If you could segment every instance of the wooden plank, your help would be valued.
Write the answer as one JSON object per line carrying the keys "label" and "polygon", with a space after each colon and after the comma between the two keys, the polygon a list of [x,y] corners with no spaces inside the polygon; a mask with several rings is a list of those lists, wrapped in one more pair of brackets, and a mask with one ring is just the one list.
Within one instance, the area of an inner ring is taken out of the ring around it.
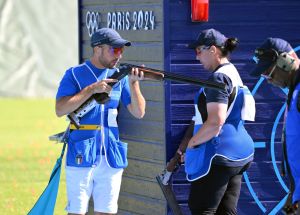
{"label": "wooden plank", "polygon": [[[132,4],[155,4],[153,3],[161,4],[161,0],[132,0],[128,1],[120,0],[101,0],[101,5],[106,5],[108,6],[113,5],[117,5],[128,4],[129,1]],[[80,2],[82,2],[82,5],[99,5],[99,0],[85,0]]]}
{"label": "wooden plank", "polygon": [[[253,1],[249,2],[245,1],[231,1],[227,2],[223,1],[214,1],[213,7],[214,8],[210,10],[209,19],[210,22],[219,23],[223,23],[228,25],[228,21],[229,22],[249,23],[249,21],[258,23],[259,22],[266,20],[270,17],[272,17],[272,22],[289,22],[289,23],[297,21],[297,17],[299,4],[297,1],[279,2],[272,1],[272,4],[268,1],[261,1],[259,4],[259,10],[257,10],[257,5]],[[186,20],[186,18],[190,16],[190,1],[173,2],[170,2],[170,11],[182,11],[179,13],[171,13],[170,20],[177,21]],[[252,12],[256,16],[246,16],[243,14],[248,14]],[[288,14],[285,16],[281,18],[282,14]],[[230,16],[224,16],[224,14],[230,14]],[[183,7],[189,10],[182,10]],[[224,13],[219,13],[220,10]],[[226,7],[223,5],[226,4]]]}
{"label": "wooden plank", "polygon": [[[132,42],[132,46],[139,44],[144,45],[146,45],[150,43],[157,43],[162,41],[162,24],[157,22],[156,29],[152,31],[148,30],[148,31],[139,30],[137,31],[133,31],[117,30],[117,31],[121,36],[121,37],[126,39]],[[82,44],[86,44],[90,45],[90,38],[88,34],[88,30],[84,23],[83,25],[82,23],[83,37]],[[107,26],[103,24],[101,27],[107,27]]]}
{"label": "wooden plank", "polygon": [[133,119],[135,120],[128,120],[124,121],[124,120],[119,122],[120,133],[122,137],[129,139],[133,139],[136,138],[137,140],[141,140],[152,142],[150,141],[156,142],[160,142],[164,141],[165,137],[165,134],[163,133],[165,129],[164,124],[163,122],[147,121],[148,122],[142,120],[144,119],[138,120]]}
{"label": "wooden plank", "polygon": [[154,183],[155,179],[155,176],[161,172],[165,167],[165,166],[164,162],[158,161],[145,161],[145,160],[129,158],[128,161],[128,166],[125,171],[124,174],[132,177],[140,177],[145,179],[143,180],[152,180]]}
{"label": "wooden plank", "polygon": [[121,194],[120,192],[119,202],[119,206],[120,210],[125,210],[129,212],[146,215],[162,214],[166,214],[166,205],[165,201],[157,199],[146,198],[141,196],[129,194],[129,193],[122,192]]}
{"label": "wooden plank", "polygon": [[165,163],[165,154],[163,153],[165,150],[165,146],[164,142],[150,142],[135,140],[127,140],[123,137],[122,140],[128,143],[128,158],[137,159],[147,161],[155,161],[163,163]]}
{"label": "wooden plank", "polygon": [[[274,122],[274,121],[283,105],[283,103],[279,103],[277,102],[265,100],[266,103],[256,103],[256,111],[255,122]],[[193,104],[189,102],[185,102],[187,103],[173,104],[171,106],[171,119],[176,121],[178,124],[181,120],[182,121],[190,120],[191,118],[194,114],[194,104]],[[280,120],[281,123],[283,119],[282,120],[283,115]]]}
{"label": "wooden plank", "polygon": [[[264,214],[269,214],[272,210],[278,203],[277,201],[263,201],[261,202],[262,204],[267,210],[265,213],[259,208],[255,201],[239,201],[238,204],[238,214],[241,215],[247,215],[251,214],[255,215]],[[187,203],[183,203],[182,205],[181,203],[181,208],[185,215],[191,215],[190,211],[188,207]]]}
{"label": "wooden plank", "polygon": [[138,178],[132,177],[125,175],[124,175],[122,180],[121,192],[124,192],[129,194],[141,196],[147,198],[157,199],[164,200],[164,197],[156,181],[151,181]]}
{"label": "wooden plank", "polygon": [[[254,96],[256,103],[258,104],[263,102],[263,104],[268,104],[270,109],[270,105],[277,105],[283,104],[284,100],[286,99],[286,95],[281,89],[268,85],[264,82],[262,84],[257,90]],[[172,84],[171,87],[171,101],[174,103],[180,104],[176,101],[181,101],[189,103],[193,103],[193,100],[196,94],[199,90],[200,88],[197,86],[185,84]]]}
{"label": "wooden plank", "polygon": [[[162,102],[146,101],[146,111],[144,116],[142,120],[147,121],[152,121],[163,122],[164,120],[164,116],[165,112],[164,107]],[[123,105],[122,105],[120,109],[120,112],[124,113],[118,117],[119,121],[130,119],[135,119]]]}
{"label": "wooden plank", "polygon": [[[161,61],[163,55],[162,44],[159,44],[155,45],[151,44],[151,46],[133,46],[126,48],[126,50],[122,56],[122,61],[130,61],[149,62],[160,62],[160,59]],[[82,53],[84,58],[89,57],[91,56],[92,50],[90,46],[90,44],[84,44],[82,48],[83,48]]]}
{"label": "wooden plank", "polygon": [[[270,140],[271,136],[271,132],[274,125],[273,123],[255,123],[251,124],[251,127],[248,123],[245,127],[246,127],[246,129],[252,138],[256,140]],[[171,135],[172,141],[176,141],[176,138],[181,135],[184,131],[187,125],[188,124],[175,124],[170,127],[172,127],[172,131]],[[275,134],[275,141],[280,141],[281,137],[282,125],[282,123],[280,123],[277,128],[277,132]]]}
{"label": "wooden plank", "polygon": [[[260,160],[255,158],[247,172],[248,177],[251,182],[258,182],[256,183],[263,182],[277,181],[279,180],[276,175],[274,169],[272,161],[271,163],[271,158],[267,159],[263,161]],[[182,165],[177,172],[173,174],[172,178],[174,183],[177,184],[183,184],[188,183],[186,179],[186,175],[184,169],[184,165]],[[281,160],[277,159],[276,164],[280,172],[281,169]],[[287,181],[287,177],[282,177],[283,181]]]}
{"label": "wooden plank", "polygon": [[[263,201],[278,201],[286,195],[286,193],[282,188],[279,182],[274,181],[273,183],[265,182],[251,182],[251,184],[258,198]],[[173,184],[175,194],[178,201],[185,201],[188,197],[190,186],[190,184]],[[240,200],[253,200],[253,198],[245,186],[245,188],[242,192],[243,195],[241,195]]]}

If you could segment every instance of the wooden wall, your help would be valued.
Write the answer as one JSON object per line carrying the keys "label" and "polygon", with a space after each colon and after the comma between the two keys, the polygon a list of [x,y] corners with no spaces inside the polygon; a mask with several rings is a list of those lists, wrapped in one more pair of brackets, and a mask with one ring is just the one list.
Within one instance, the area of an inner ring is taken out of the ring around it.
{"label": "wooden wall", "polygon": [[[252,59],[255,48],[267,37],[280,37],[289,41],[294,48],[300,45],[300,30],[297,26],[300,21],[299,13],[300,2],[296,0],[279,1],[273,0],[264,1],[260,0],[211,0],[209,7],[209,21],[205,23],[192,23],[190,17],[190,1],[176,0],[165,1],[165,6],[170,13],[164,16],[169,19],[169,27],[164,29],[168,32],[164,42],[169,44],[169,59],[171,72],[185,74],[205,79],[208,75],[195,58],[194,52],[186,48],[187,44],[196,38],[201,29],[215,28],[229,37],[233,36],[239,38],[240,42],[239,48],[235,51],[231,57],[238,70],[245,84],[252,90],[256,91],[255,95],[257,112],[255,123],[246,123],[246,128],[256,142],[255,160],[252,166],[246,174],[242,186],[241,196],[238,207],[239,214],[276,214],[281,206],[286,195],[287,186],[286,179],[279,176],[281,158],[281,146],[280,141],[282,125],[281,109],[284,103],[285,93],[281,90],[270,86],[258,79],[250,76],[249,72],[254,64]],[[170,114],[166,117],[171,119],[169,126],[171,134],[167,149],[168,159],[174,153],[187,126],[193,114],[193,97],[198,88],[184,84],[172,83],[170,93]],[[189,191],[189,184],[185,179],[185,175],[182,169],[173,177],[173,186],[185,214],[190,214],[187,205],[187,199]]]}
{"label": "wooden wall", "polygon": [[[165,150],[165,117],[164,82],[156,82],[146,81],[140,84],[142,92],[146,99],[147,104],[145,117],[142,120],[134,119],[122,105],[119,116],[119,126],[122,140],[129,143],[129,147],[128,156],[129,164],[124,173],[119,201],[119,214],[166,214],[166,203],[160,189],[155,180],[155,176],[162,171],[166,163]],[[163,6],[161,0],[132,0],[128,1],[120,0],[80,0],[79,5],[80,43],[79,45],[81,54],[80,59],[81,62],[89,57],[91,53],[91,49],[89,45],[89,30],[86,25],[86,14],[89,12],[97,12],[101,14],[98,28],[103,27],[107,27],[107,13],[112,12],[121,12],[128,11],[132,14],[135,11],[153,11],[155,18],[155,26],[154,30],[118,30],[121,36],[132,42],[132,47],[126,48],[121,61],[138,65],[145,64],[145,66],[159,69],[163,69],[163,50]]]}
{"label": "wooden wall", "polygon": [[[151,10],[155,13],[155,30],[117,30],[121,35],[133,42],[133,46],[126,49],[122,62],[142,64],[147,66],[196,77],[206,79],[208,74],[195,59],[194,52],[186,48],[187,44],[196,38],[201,29],[215,28],[228,36],[238,37],[240,41],[239,48],[231,55],[232,61],[236,66],[245,84],[255,92],[257,114],[255,123],[246,123],[246,127],[256,143],[255,159],[251,167],[244,176],[242,187],[241,196],[238,207],[239,214],[277,214],[286,194],[287,188],[286,178],[280,177],[281,146],[280,141],[282,125],[282,110],[285,94],[282,90],[267,85],[264,81],[250,76],[249,72],[253,66],[253,51],[267,37],[281,37],[289,41],[293,47],[298,47],[300,43],[299,14],[300,2],[296,0],[281,1],[277,0],[211,0],[209,8],[209,21],[205,23],[192,23],[190,19],[191,15],[190,0],[79,0],[79,36],[80,62],[88,58],[92,52],[89,46],[89,32],[85,21],[87,12],[97,12],[101,14],[98,27],[107,27],[107,12]],[[142,82],[142,91],[147,101],[147,108],[145,117],[141,120],[133,119],[122,106],[119,121],[122,139],[129,143],[129,165],[124,174],[119,203],[119,214],[149,214],[154,215],[172,214],[166,208],[166,203],[154,178],[164,168],[166,161],[170,159],[176,150],[182,136],[193,114],[193,98],[199,87],[167,81],[163,83],[159,82]],[[185,179],[185,175],[182,169],[173,176],[173,187],[179,202],[186,215],[190,214],[187,205],[187,198],[189,191],[189,184]]]}

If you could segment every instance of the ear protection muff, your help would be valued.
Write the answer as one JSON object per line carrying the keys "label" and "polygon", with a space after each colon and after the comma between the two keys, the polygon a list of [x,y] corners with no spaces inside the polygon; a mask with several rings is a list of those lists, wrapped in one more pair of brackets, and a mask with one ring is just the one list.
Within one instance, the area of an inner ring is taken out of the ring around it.
{"label": "ear protection muff", "polygon": [[276,50],[272,49],[256,49],[255,52],[255,56],[260,60],[275,62],[278,67],[287,72],[289,72],[296,69],[295,60],[291,55],[285,52],[283,52],[279,54],[278,53]]}
{"label": "ear protection muff", "polygon": [[283,70],[289,72],[296,69],[295,60],[291,55],[285,52],[281,53],[278,57],[277,62],[276,60],[276,65]]}

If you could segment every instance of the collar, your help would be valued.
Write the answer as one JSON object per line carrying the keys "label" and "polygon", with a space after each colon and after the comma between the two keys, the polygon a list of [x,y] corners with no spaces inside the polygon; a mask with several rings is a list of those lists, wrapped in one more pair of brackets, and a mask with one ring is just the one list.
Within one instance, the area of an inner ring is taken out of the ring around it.
{"label": "collar", "polygon": [[230,63],[223,63],[225,64],[221,64],[218,66],[216,68],[213,72],[215,72],[222,67],[228,65],[232,64]]}

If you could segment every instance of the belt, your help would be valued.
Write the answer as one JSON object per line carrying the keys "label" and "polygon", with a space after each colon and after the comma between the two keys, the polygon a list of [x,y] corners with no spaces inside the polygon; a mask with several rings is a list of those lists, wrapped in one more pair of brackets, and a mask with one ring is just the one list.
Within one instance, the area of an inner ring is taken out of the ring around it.
{"label": "belt", "polygon": [[83,125],[80,125],[78,129],[74,124],[71,123],[70,125],[70,129],[73,130],[101,130],[101,125],[91,125],[87,124]]}

